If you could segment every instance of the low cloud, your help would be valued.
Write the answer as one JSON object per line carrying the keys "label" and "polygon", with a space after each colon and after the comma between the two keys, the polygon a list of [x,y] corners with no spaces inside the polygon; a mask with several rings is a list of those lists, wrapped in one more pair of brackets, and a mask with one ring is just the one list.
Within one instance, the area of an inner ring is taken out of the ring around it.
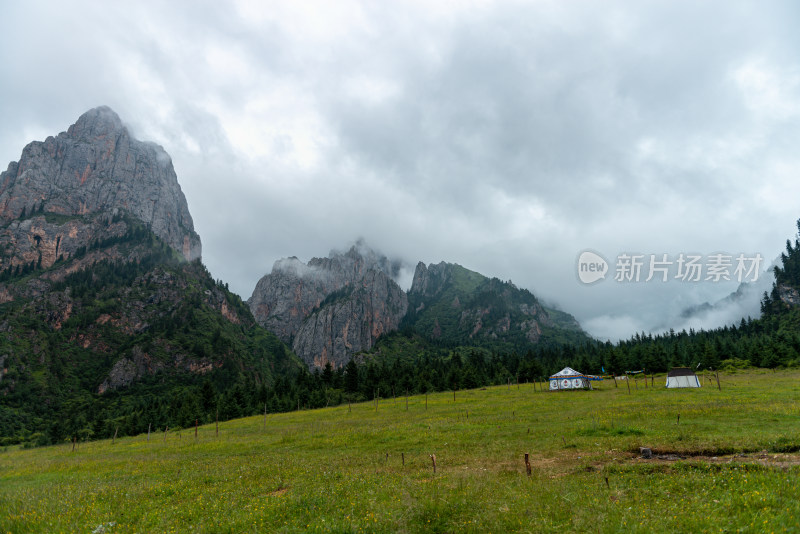
{"label": "low cloud", "polygon": [[[0,48],[5,80],[0,91],[0,160],[16,160],[26,142],[63,131],[85,110],[106,103],[130,123],[138,138],[159,143],[170,154],[203,244],[204,260],[212,273],[245,297],[276,260],[286,257],[312,258],[360,236],[403,266],[395,274],[405,287],[416,262],[451,261],[531,290],[577,316],[589,331],[601,337],[625,337],[679,318],[683,308],[722,299],[735,287],[644,286],[631,289],[608,283],[588,289],[575,280],[574,257],[587,247],[601,252],[754,251],[773,258],[796,227],[800,167],[798,111],[800,50],[795,44],[799,8],[789,1],[756,6],[738,2],[616,2],[522,3],[508,2],[435,6],[412,3],[291,3],[287,4],[147,2],[131,5],[29,2],[6,6]],[[729,319],[725,314],[711,314],[703,325]]]}

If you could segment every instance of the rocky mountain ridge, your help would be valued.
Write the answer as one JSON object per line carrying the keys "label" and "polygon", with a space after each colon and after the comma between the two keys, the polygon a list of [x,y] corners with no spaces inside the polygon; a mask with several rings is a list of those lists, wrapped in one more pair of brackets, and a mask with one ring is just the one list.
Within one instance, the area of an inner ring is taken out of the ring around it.
{"label": "rocky mountain ridge", "polygon": [[371,349],[380,336],[407,326],[436,343],[486,345],[499,342],[505,348],[515,348],[544,341],[587,339],[574,317],[562,312],[545,309],[529,291],[519,289],[511,283],[489,278],[455,264],[445,263],[426,265],[421,262],[417,265],[410,290],[404,293],[395,280],[399,271],[399,262],[392,262],[360,242],[345,253],[332,252],[328,258],[314,258],[306,264],[294,257],[277,261],[271,272],[260,279],[248,303],[257,321],[287,343],[311,367],[322,367],[329,362],[335,367],[343,367],[356,353]]}
{"label": "rocky mountain ridge", "polygon": [[2,255],[0,269],[36,261],[49,268],[60,256],[68,257],[107,233],[103,225],[117,215],[126,214],[143,223],[157,236],[190,261],[201,257],[201,244],[169,156],[159,145],[134,140],[117,114],[107,107],[99,107],[85,112],[66,132],[27,144],[18,162],[11,162],[0,177],[0,248]]}
{"label": "rocky mountain ridge", "polygon": [[409,301],[409,312],[403,323],[412,327],[419,333],[429,338],[450,344],[483,345],[495,344],[520,349],[526,345],[549,341],[559,334],[574,335],[577,339],[585,337],[576,320],[568,314],[545,308],[529,290],[517,288],[513,283],[487,277],[456,264],[443,262],[427,265],[419,261],[416,267],[412,285],[408,293]]}
{"label": "rocky mountain ridge", "polygon": [[344,253],[333,251],[325,258],[313,258],[306,264],[294,257],[276,261],[271,272],[260,279],[248,303],[257,321],[292,347],[295,353],[311,366],[322,367],[328,362],[337,367],[345,364],[354,353],[371,348],[379,336],[397,329],[407,309],[407,296],[392,277],[397,275],[398,264],[358,243]]}

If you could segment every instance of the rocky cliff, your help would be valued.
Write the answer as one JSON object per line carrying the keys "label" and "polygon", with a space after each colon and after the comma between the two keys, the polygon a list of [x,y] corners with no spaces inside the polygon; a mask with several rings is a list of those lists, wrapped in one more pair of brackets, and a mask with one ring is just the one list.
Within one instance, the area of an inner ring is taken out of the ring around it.
{"label": "rocky cliff", "polygon": [[47,268],[61,256],[70,257],[78,248],[88,246],[92,241],[109,236],[107,224],[115,215],[128,214],[137,220],[144,222],[153,233],[189,260],[201,257],[201,245],[169,156],[160,146],[135,140],[116,114],[108,107],[98,107],[85,113],[65,132],[41,142],[32,142],[25,147],[18,162],[11,162],[0,176],[0,240],[3,263],[0,269],[37,262]]}
{"label": "rocky cliff", "polygon": [[400,266],[360,244],[345,253],[332,252],[327,258],[314,258],[306,264],[294,257],[277,261],[271,272],[259,281],[248,303],[257,321],[291,346],[295,353],[312,367],[322,367],[328,362],[341,367],[355,354],[372,348],[379,336],[393,332],[403,327],[439,345],[448,346],[491,346],[500,350],[527,350],[531,344],[553,344],[581,342],[588,340],[577,321],[569,314],[543,306],[531,292],[495,278],[489,278],[455,264],[445,263],[426,265],[421,262],[416,267],[411,288],[407,294],[395,283]]}
{"label": "rocky cliff", "polygon": [[248,303],[257,321],[293,348],[294,352],[311,366],[321,367],[329,362],[336,366],[343,366],[354,353],[371,348],[380,335],[396,330],[407,309],[407,297],[394,279],[400,266],[359,243],[345,253],[333,252],[326,258],[313,258],[306,264],[294,257],[277,261],[271,272],[259,281]]}

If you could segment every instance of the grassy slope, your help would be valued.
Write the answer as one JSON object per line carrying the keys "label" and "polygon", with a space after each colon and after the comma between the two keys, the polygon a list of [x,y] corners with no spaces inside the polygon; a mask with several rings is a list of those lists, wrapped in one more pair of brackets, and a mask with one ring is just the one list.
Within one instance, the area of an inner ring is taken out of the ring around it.
{"label": "grassy slope", "polygon": [[[496,338],[486,338],[481,334],[470,337],[475,324],[471,319],[462,325],[462,312],[488,308],[493,312],[483,317],[484,331],[495,327],[507,314],[515,325],[530,318],[519,311],[519,305],[526,304],[533,306],[537,303],[535,296],[526,290],[521,290],[506,282],[490,278],[453,263],[450,267],[450,279],[441,293],[429,299],[413,294],[409,294],[409,315],[406,319],[406,324],[413,326],[416,332],[431,339],[437,322],[442,333],[438,341],[448,346],[479,346],[507,351],[525,351],[533,346],[523,332],[514,328]],[[544,327],[538,344],[549,346],[570,343],[582,343],[589,340],[572,316],[560,311],[545,308],[554,323],[554,327]],[[414,312],[421,302],[426,302],[426,307],[418,313]],[[456,297],[460,304],[454,307]]]}
{"label": "grassy slope", "polygon": [[[606,382],[595,392],[541,392],[528,385],[466,391],[428,396],[410,398],[407,412],[404,399],[381,401],[377,412],[373,403],[302,412],[247,418],[221,424],[219,438],[214,437],[214,425],[201,427],[197,442],[191,430],[176,434],[143,436],[81,444],[74,453],[68,444],[33,450],[8,450],[0,455],[0,529],[4,532],[90,532],[101,524],[116,523],[108,532],[197,531],[454,532],[558,531],[643,532],[792,531],[800,521],[799,455],[782,452],[800,450],[800,371],[746,373],[722,376],[723,389],[679,390],[637,387],[631,393]],[[658,451],[708,455],[675,461],[638,459],[633,452],[643,445]],[[522,453],[530,452],[534,475],[525,476]],[[436,454],[439,472],[433,477],[429,454]],[[745,456],[709,458],[730,451],[745,452]]]}

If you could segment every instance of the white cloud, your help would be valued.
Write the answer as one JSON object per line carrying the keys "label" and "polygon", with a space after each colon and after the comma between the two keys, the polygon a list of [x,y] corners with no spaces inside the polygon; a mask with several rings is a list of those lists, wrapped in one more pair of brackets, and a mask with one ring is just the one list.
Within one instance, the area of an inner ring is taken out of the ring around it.
{"label": "white cloud", "polygon": [[780,121],[790,121],[796,118],[800,111],[800,67],[796,66],[787,67],[770,65],[767,60],[750,58],[746,60],[733,73],[733,78],[741,91],[745,104],[752,114],[761,120]]}

